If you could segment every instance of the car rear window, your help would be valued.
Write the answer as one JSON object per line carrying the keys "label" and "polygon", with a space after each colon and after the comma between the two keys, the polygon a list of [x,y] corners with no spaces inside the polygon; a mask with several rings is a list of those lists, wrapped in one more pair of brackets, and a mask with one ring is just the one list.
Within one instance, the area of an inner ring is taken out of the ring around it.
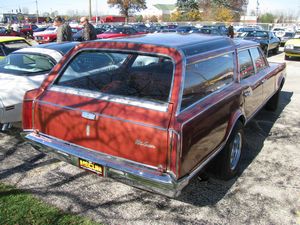
{"label": "car rear window", "polygon": [[145,55],[137,53],[123,53],[99,51],[87,51],[77,54],[67,66],[63,72],[55,82],[55,85],[80,89],[98,92],[105,94],[114,95],[125,97],[129,97],[153,101],[166,102],[168,101],[170,92],[173,74],[173,64],[170,58],[163,56],[149,55]]}
{"label": "car rear window", "polygon": [[30,46],[26,41],[22,40],[14,40],[16,41],[12,41],[1,43],[5,46],[4,47],[6,54],[10,54],[12,52],[22,48],[30,47]]}
{"label": "car rear window", "polygon": [[212,93],[220,89],[233,81],[234,71],[233,57],[233,53],[229,53],[221,56],[198,62],[187,65],[186,70],[184,87],[181,106],[181,110],[183,110]]}

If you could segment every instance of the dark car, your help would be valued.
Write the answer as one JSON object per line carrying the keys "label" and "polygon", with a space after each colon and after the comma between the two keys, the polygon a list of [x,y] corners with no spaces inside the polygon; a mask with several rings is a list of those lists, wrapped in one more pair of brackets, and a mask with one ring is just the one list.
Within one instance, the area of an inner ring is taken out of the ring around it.
{"label": "dark car", "polygon": [[[73,40],[76,41],[82,41],[82,34],[83,30],[81,30],[79,31],[73,35]],[[106,30],[103,28],[97,28],[99,27],[95,28],[96,33],[97,35],[100,34],[104,33]]]}
{"label": "dark car", "polygon": [[194,32],[194,33],[198,33],[210,35],[217,35],[221,36],[225,34],[222,34],[218,29],[214,28],[200,28],[200,29]]}
{"label": "dark car", "polygon": [[280,39],[280,46],[284,46],[287,41],[295,37],[296,33],[294,32],[285,32],[285,33]]}
{"label": "dark car", "polygon": [[227,36],[228,30],[225,25],[205,25],[201,28],[205,29],[203,28],[207,29],[206,28],[217,30],[218,30],[218,34],[219,32],[220,34],[225,36],[226,34]]}
{"label": "dark car", "polygon": [[[258,43],[239,39],[235,40],[222,36],[213,36],[194,34],[158,33],[82,43],[75,48],[55,66],[40,88],[27,92],[24,97],[23,108],[23,126],[25,139],[29,141],[40,151],[48,153],[81,168],[105,177],[110,177],[134,186],[173,197],[178,196],[183,188],[209,164],[217,177],[227,180],[233,178],[239,171],[239,166],[243,157],[245,144],[244,127],[265,104],[269,110],[277,109],[281,89],[285,80],[285,63],[268,63]],[[99,178],[91,175],[90,180]]]}
{"label": "dark car", "polygon": [[144,24],[134,24],[132,27],[139,32],[144,33],[149,33],[149,28]]}
{"label": "dark car", "polygon": [[266,55],[271,51],[275,54],[278,53],[279,48],[280,44],[280,39],[277,37],[276,37],[274,33],[270,31],[256,30],[254,31],[247,32],[247,33],[244,37],[243,35],[243,39],[247,40],[251,40],[260,43],[261,47]]}
{"label": "dark car", "polygon": [[192,26],[179,26],[176,28],[176,32],[179,33],[190,33],[198,31],[198,29],[196,27]]}
{"label": "dark car", "polygon": [[160,27],[160,32],[176,32],[176,30],[178,26],[174,24],[169,24],[171,25],[165,25]]}

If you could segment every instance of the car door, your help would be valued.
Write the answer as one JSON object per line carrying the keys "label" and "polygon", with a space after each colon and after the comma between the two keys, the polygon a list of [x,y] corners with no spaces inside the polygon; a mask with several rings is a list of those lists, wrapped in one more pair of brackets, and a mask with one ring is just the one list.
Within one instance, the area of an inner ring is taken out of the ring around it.
{"label": "car door", "polygon": [[262,82],[263,92],[263,96],[262,98],[263,102],[267,100],[272,94],[275,90],[275,86],[276,78],[274,75],[268,73],[268,71],[269,67],[265,58],[259,49],[260,48],[253,48],[251,49],[250,50],[251,56],[254,63],[256,74],[263,77]]}
{"label": "car door", "polygon": [[262,85],[264,78],[263,74],[258,73],[257,75],[255,72],[255,68],[248,48],[247,50],[242,50],[238,52],[238,60],[239,68],[240,82],[241,84],[244,88],[243,94],[244,100],[244,108],[247,119],[251,118],[255,113],[262,103],[263,101],[263,89]]}

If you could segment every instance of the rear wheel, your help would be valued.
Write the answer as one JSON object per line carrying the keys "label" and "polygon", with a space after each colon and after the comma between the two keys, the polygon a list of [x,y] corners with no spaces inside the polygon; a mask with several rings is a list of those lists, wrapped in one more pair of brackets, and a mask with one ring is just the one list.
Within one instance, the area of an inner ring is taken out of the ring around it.
{"label": "rear wheel", "polygon": [[241,158],[243,150],[244,138],[243,124],[239,121],[238,121],[233,129],[231,134],[224,148],[219,154],[214,161],[213,165],[211,165],[211,168],[213,173],[217,178],[225,180],[228,180],[234,177],[237,173],[239,169],[240,163]]}

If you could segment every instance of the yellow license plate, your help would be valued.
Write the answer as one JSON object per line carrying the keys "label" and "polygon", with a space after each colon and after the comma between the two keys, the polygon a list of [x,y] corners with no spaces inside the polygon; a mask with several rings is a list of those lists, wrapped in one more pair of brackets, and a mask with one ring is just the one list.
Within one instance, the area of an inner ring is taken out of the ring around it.
{"label": "yellow license plate", "polygon": [[100,176],[104,176],[104,168],[103,166],[96,163],[95,163],[82,159],[79,158],[79,167],[81,168],[97,174]]}

